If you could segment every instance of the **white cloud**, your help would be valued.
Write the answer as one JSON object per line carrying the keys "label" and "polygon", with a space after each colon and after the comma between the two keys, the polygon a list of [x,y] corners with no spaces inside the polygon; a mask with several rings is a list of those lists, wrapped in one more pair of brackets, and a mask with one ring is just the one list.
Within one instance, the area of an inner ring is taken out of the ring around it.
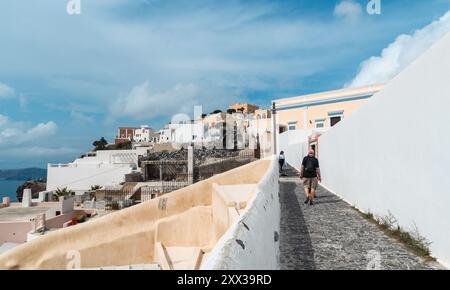
{"label": "white cloud", "polygon": [[70,116],[76,121],[86,123],[94,123],[95,119],[93,117],[83,113],[79,111],[73,110],[70,112]]}
{"label": "white cloud", "polygon": [[37,141],[41,140],[47,137],[55,135],[57,130],[57,126],[55,122],[51,121],[44,123],[40,123],[34,126],[30,126],[22,122],[16,122],[12,121],[6,116],[0,114],[0,148],[7,148],[11,146],[23,145],[29,142],[33,142],[33,145],[35,145]]}
{"label": "white cloud", "polygon": [[58,141],[56,134],[58,129],[57,124],[52,121],[44,122],[34,125],[23,122],[14,121],[10,118],[4,115],[0,114],[0,165],[6,168],[9,166],[15,167],[20,166],[43,166],[48,162],[58,162],[62,159],[69,161],[67,158],[82,151],[69,146],[61,146],[62,143]]}
{"label": "white cloud", "polygon": [[30,129],[26,132],[26,136],[24,136],[24,140],[33,140],[37,138],[41,138],[53,135],[56,133],[57,129],[57,124],[52,121],[45,123],[41,123],[34,127]]}
{"label": "white cloud", "polygon": [[152,93],[150,89],[150,85],[148,81],[140,85],[133,87],[127,95],[120,97],[110,106],[110,118],[112,120],[123,117],[130,117],[134,119],[151,119],[158,116],[165,115],[174,114],[185,111],[195,104],[199,91],[198,87],[192,84],[179,84],[167,91],[158,93]]}
{"label": "white cloud", "polygon": [[8,98],[16,96],[14,95],[16,94],[14,89],[9,86],[5,84],[0,82],[0,99],[4,98]]}
{"label": "white cloud", "polygon": [[9,118],[6,116],[0,114],[0,130],[1,128],[1,127],[5,125],[9,122]]}
{"label": "white cloud", "polygon": [[376,83],[383,83],[388,81],[394,77],[423,53],[437,41],[450,31],[450,10],[438,20],[428,25],[421,29],[417,30],[411,35],[403,34],[397,37],[396,40],[383,50],[380,56],[373,56],[361,63],[359,74],[345,87],[356,87]]}
{"label": "white cloud", "polygon": [[363,11],[361,5],[353,0],[344,0],[335,6],[334,13],[335,17],[341,18],[347,21],[354,22],[358,20],[362,15]]}
{"label": "white cloud", "polygon": [[201,86],[191,83],[180,83],[167,90],[158,92],[153,91],[149,81],[147,81],[142,84],[134,87],[125,95],[121,96],[114,101],[109,108],[109,114],[106,121],[111,122],[118,119],[126,117],[136,120],[150,120],[155,118],[164,117],[165,120],[170,121],[173,116],[177,114],[186,114],[193,117],[194,110],[194,106],[201,105],[203,113],[208,113],[216,109],[224,109],[232,103],[244,101],[244,97],[239,89],[227,87],[226,89],[221,89],[213,85],[206,83]]}

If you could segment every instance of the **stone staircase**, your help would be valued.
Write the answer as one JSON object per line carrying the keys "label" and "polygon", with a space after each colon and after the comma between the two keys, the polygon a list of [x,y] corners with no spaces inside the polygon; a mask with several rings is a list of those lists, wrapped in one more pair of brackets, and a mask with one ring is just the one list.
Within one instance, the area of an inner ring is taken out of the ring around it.
{"label": "stone staircase", "polygon": [[[201,265],[206,262],[215,244],[239,217],[247,207],[256,190],[256,184],[224,185],[213,184],[212,189],[212,206],[192,208],[190,211],[205,211],[209,210],[211,219],[209,228],[204,229],[209,234],[213,234],[214,245],[180,246],[176,246],[177,242],[172,240],[167,240],[165,232],[173,232],[177,231],[176,227],[181,227],[180,220],[185,220],[189,217],[189,213],[185,213],[175,220],[169,217],[161,220],[162,228],[164,233],[156,233],[156,242],[154,251],[155,262],[164,270],[196,270],[200,269]],[[187,243],[179,240],[179,244]],[[194,235],[197,233],[190,233]]]}

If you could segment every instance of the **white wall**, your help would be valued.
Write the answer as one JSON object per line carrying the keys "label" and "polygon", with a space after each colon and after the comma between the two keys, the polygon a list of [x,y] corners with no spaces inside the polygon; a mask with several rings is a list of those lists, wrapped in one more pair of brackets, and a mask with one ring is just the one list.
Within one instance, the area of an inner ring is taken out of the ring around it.
{"label": "white wall", "polygon": [[147,154],[148,147],[138,147],[134,150],[101,150],[96,152],[96,156],[87,157],[76,159],[73,163],[58,165],[52,164],[48,164],[47,181],[47,186],[46,190],[55,190],[66,187],[77,192],[88,190],[94,185],[106,186],[119,184],[125,180],[125,174],[131,173],[132,169],[137,166],[139,156]]}
{"label": "white wall", "polygon": [[449,133],[450,115],[448,110],[450,103],[450,33],[390,82],[384,89],[369,100],[366,104],[321,137],[319,143],[319,156],[324,184],[346,200],[366,212],[369,211],[379,216],[386,216],[389,212],[397,218],[401,226],[411,230],[415,224],[419,232],[431,242],[432,255],[438,258],[445,266],[450,266],[450,179],[447,175],[450,171],[450,137]]}
{"label": "white wall", "polygon": [[74,196],[70,197],[67,197],[69,198],[62,200],[64,201],[60,201],[61,213],[63,214],[71,212],[74,210],[74,206],[75,198]]}
{"label": "white wall", "polygon": [[170,142],[170,136],[171,134],[169,129],[161,129],[159,132],[160,136],[159,137],[159,143],[166,143]]}
{"label": "white wall", "polygon": [[[186,143],[190,144],[191,142],[196,141],[196,142],[201,141],[204,135],[204,127],[203,125],[200,121],[199,123],[189,124],[182,124],[176,125],[176,128],[173,135],[172,143],[182,144]],[[193,136],[195,136],[196,140],[193,140]]]}
{"label": "white wall", "polygon": [[125,175],[132,171],[131,165],[95,165],[89,166],[89,165],[74,167],[54,167],[49,164],[47,174],[47,191],[67,187],[71,190],[78,191],[82,191],[89,190],[94,185],[98,185],[102,186],[109,185],[118,184],[125,181]]}
{"label": "white wall", "polygon": [[[269,170],[258,185],[257,191],[245,212],[228,230],[217,243],[206,263],[202,267],[202,269],[238,270],[253,269],[259,270],[268,269],[279,269],[279,239],[275,242],[275,231],[279,236],[280,216],[280,207],[278,193],[278,167],[277,163],[274,159]],[[237,239],[242,241],[245,246],[245,250],[236,242]],[[248,230],[243,224],[247,225]]]}
{"label": "white wall", "polygon": [[137,164],[138,156],[142,156],[147,154],[148,147],[137,147],[133,150],[102,150],[96,151],[96,156],[88,156],[81,158],[76,159],[72,164],[93,163],[132,163]]}

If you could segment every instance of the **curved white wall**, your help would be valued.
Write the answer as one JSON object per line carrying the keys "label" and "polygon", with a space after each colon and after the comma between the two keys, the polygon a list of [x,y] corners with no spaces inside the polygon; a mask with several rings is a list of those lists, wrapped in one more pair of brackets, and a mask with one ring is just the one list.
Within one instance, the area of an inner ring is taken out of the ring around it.
{"label": "curved white wall", "polygon": [[419,232],[431,242],[432,255],[436,257],[446,266],[450,266],[450,179],[447,175],[450,171],[450,137],[449,133],[450,115],[450,34],[440,41],[394,79],[380,92],[370,99],[366,104],[321,137],[319,143],[320,161],[324,184],[346,200],[364,211],[369,211],[379,216],[386,216],[390,211],[398,220],[400,225],[411,230],[416,225]]}
{"label": "curved white wall", "polygon": [[94,185],[106,186],[111,185],[118,185],[125,180],[125,174],[131,173],[133,168],[137,166],[139,157],[147,154],[148,147],[139,147],[132,150],[100,150],[95,152],[95,156],[88,156],[76,159],[74,162],[67,164],[48,164],[47,179],[47,190],[49,191],[67,187],[72,190],[77,191],[82,191],[89,190]]}
{"label": "curved white wall", "polygon": [[286,162],[298,170],[300,170],[302,160],[304,156],[306,156],[309,148],[308,143],[308,138],[313,132],[313,130],[295,130],[293,131],[287,131],[279,135],[279,140],[278,138],[279,146],[279,152],[277,152],[278,155],[280,151],[284,151],[286,160]]}
{"label": "curved white wall", "polygon": [[278,269],[279,245],[280,208],[278,192],[278,165],[274,158],[273,159],[269,170],[258,185],[258,189],[244,214],[240,217],[236,223],[231,226],[218,242],[213,250],[206,263],[202,267],[203,271],[212,269],[221,270],[245,270],[252,269],[261,270]]}

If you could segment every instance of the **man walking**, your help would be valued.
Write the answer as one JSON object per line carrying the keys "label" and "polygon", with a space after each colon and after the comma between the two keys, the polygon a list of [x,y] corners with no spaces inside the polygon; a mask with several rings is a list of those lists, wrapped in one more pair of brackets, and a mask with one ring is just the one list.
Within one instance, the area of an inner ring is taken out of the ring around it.
{"label": "man walking", "polygon": [[315,157],[315,153],[312,149],[308,152],[308,156],[305,156],[302,162],[300,177],[302,180],[304,185],[304,189],[307,197],[306,201],[303,203],[307,204],[309,202],[310,205],[313,205],[315,196],[315,193],[319,182],[321,182],[321,177],[318,159]]}

